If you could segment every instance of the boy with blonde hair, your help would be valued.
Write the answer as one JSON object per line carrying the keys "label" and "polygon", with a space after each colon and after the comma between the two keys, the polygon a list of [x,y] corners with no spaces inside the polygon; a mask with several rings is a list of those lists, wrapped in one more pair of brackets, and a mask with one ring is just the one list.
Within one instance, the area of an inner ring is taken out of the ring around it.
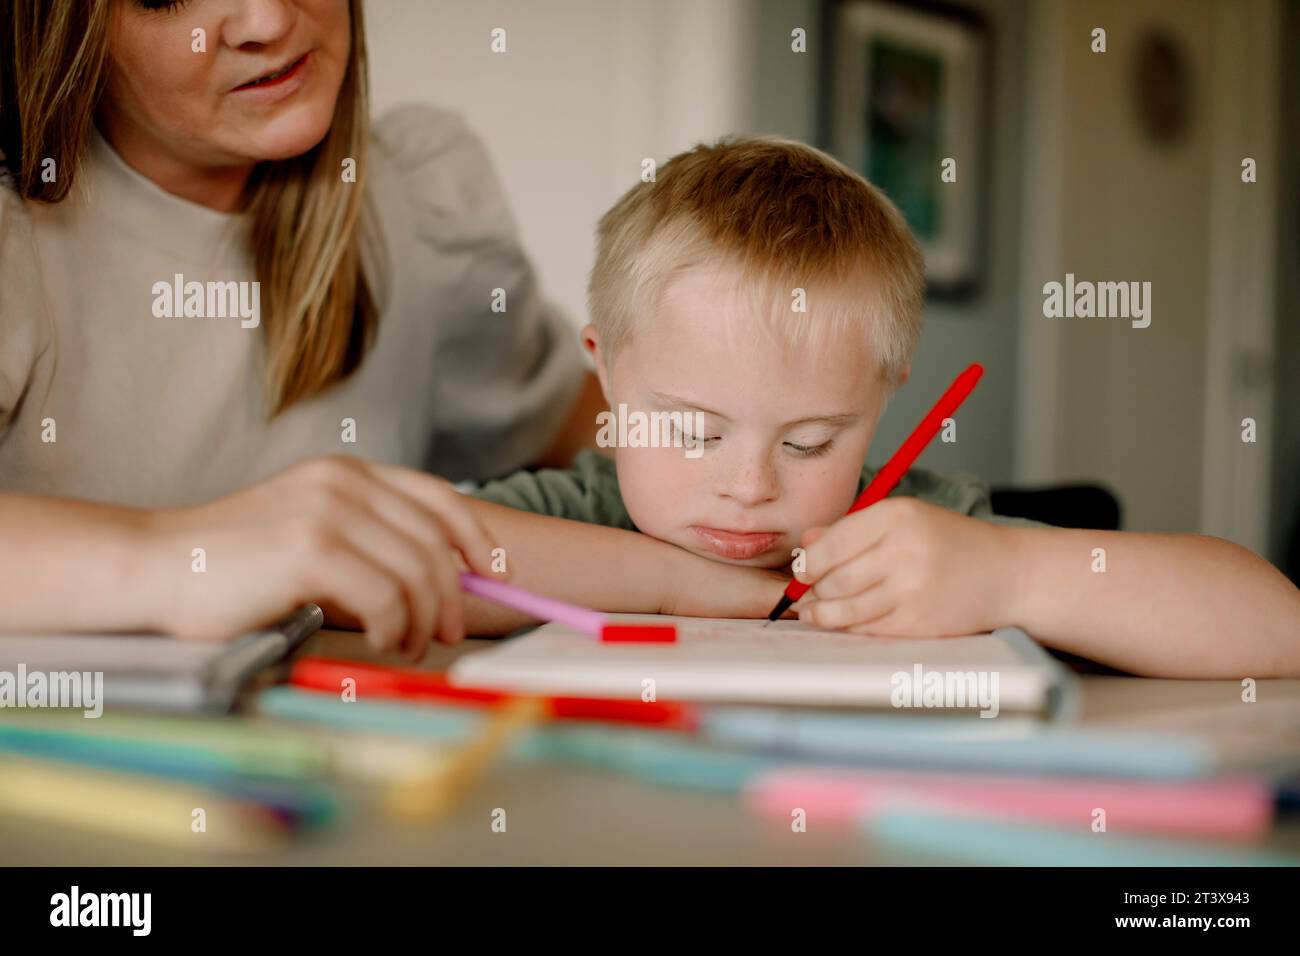
{"label": "boy with blonde hair", "polygon": [[[801,618],[821,626],[895,638],[957,635],[1019,624],[1042,643],[1137,673],[1176,678],[1300,675],[1300,592],[1261,557],[1226,541],[1205,536],[1068,530],[993,514],[987,486],[974,475],[911,470],[888,499],[848,517],[844,513],[874,473],[863,464],[888,398],[906,381],[921,326],[924,295],[923,256],[898,210],[865,179],[810,146],[773,138],[743,138],[693,149],[668,161],[653,181],[632,187],[599,222],[597,256],[588,287],[592,322],[581,332],[608,401],[618,416],[649,415],[669,424],[675,442],[645,440],[660,431],[619,426],[601,433],[620,436],[612,458],[584,451],[570,470],[522,472],[480,488],[476,508],[514,560],[514,581],[535,590],[613,610],[761,617],[775,604],[797,550],[804,549],[802,580],[814,587],[796,607]],[[574,537],[583,525],[603,525],[668,543],[728,572],[714,572],[633,543],[638,535]],[[520,623],[471,602],[473,631]],[[1106,572],[1096,573],[1096,548],[1106,551]],[[520,519],[518,511],[550,516],[551,521]]]}

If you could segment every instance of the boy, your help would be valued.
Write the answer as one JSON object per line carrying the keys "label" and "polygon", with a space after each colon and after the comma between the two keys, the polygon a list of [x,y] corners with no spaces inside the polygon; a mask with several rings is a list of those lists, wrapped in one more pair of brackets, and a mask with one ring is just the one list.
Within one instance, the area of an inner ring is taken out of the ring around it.
{"label": "boy", "polygon": [[[1205,536],[1065,530],[993,515],[985,485],[971,475],[941,476],[914,468],[888,499],[848,517],[844,514],[872,473],[862,466],[887,399],[906,379],[921,325],[924,292],[922,255],[900,214],[874,187],[830,157],[800,143],[752,137],[691,150],[666,163],[653,182],[636,185],[602,218],[589,295],[592,322],[581,333],[612,409],[656,426],[607,428],[605,434],[636,438],[616,447],[613,460],[585,451],[570,471],[523,472],[480,488],[476,510],[511,553],[516,583],[596,605],[615,610],[761,617],[776,603],[796,549],[805,549],[800,580],[815,586],[796,607],[810,623],[874,635],[908,637],[965,634],[1016,623],[1045,644],[1132,672],[1171,677],[1265,677],[1300,674],[1300,592],[1266,561],[1233,544]],[[576,521],[640,533],[736,571],[732,578],[641,563],[625,539],[571,540]],[[551,524],[510,519],[501,505],[567,520]],[[507,624],[480,605],[470,604],[473,629]]]}

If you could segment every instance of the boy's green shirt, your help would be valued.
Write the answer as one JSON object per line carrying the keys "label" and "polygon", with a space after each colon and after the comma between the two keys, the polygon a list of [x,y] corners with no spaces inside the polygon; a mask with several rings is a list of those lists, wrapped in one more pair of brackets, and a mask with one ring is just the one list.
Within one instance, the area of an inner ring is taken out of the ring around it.
{"label": "boy's green shirt", "polygon": [[[525,511],[628,530],[637,530],[623,503],[613,459],[589,449],[578,453],[572,468],[517,472],[505,478],[488,482],[470,493],[476,497]],[[1010,526],[1029,527],[1048,527],[1028,519],[993,514],[989,486],[976,475],[966,472],[940,473],[914,468],[906,473],[888,497],[909,496],[963,514]],[[878,470],[863,466],[857,491],[859,495]]]}

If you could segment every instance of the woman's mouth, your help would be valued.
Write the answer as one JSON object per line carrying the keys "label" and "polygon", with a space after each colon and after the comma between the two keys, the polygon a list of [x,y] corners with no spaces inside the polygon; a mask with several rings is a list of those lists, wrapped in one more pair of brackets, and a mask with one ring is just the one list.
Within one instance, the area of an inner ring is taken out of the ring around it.
{"label": "woman's mouth", "polygon": [[741,560],[754,558],[772,548],[782,538],[782,533],[773,531],[740,532],[703,526],[690,526],[690,530],[697,536],[710,551],[722,557]]}
{"label": "woman's mouth", "polygon": [[234,88],[233,92],[239,92],[269,90],[281,91],[301,78],[303,72],[310,53],[305,53],[297,59],[279,69],[263,75]]}

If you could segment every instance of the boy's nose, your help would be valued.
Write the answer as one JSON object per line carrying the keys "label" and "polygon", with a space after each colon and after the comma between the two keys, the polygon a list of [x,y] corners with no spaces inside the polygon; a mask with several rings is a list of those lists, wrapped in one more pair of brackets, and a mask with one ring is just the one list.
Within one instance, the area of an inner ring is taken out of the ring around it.
{"label": "boy's nose", "polygon": [[748,459],[731,468],[720,485],[722,495],[748,507],[774,500],[779,495],[779,486],[775,470],[768,462],[752,459]]}

